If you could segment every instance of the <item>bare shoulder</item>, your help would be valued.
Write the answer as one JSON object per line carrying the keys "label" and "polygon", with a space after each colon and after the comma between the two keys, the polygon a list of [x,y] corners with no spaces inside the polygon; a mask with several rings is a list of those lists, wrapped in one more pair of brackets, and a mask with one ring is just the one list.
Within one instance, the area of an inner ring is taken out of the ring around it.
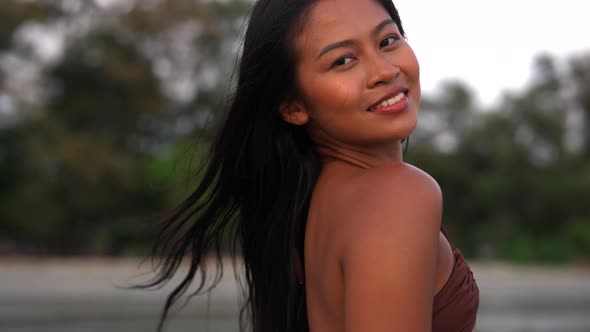
{"label": "bare shoulder", "polygon": [[376,232],[376,236],[388,236],[378,231],[383,227],[400,227],[418,231],[424,227],[429,227],[438,232],[440,227],[442,208],[442,195],[439,185],[430,175],[416,167],[403,163],[397,164],[387,164],[367,170],[361,175],[355,178],[350,185],[354,187],[353,195],[348,198],[349,202],[344,222],[346,228],[354,235],[361,233]]}
{"label": "bare shoulder", "polygon": [[363,183],[367,184],[367,186],[359,186],[359,190],[366,190],[368,194],[383,190],[403,191],[408,194],[423,194],[427,193],[440,197],[440,188],[437,182],[427,173],[416,167],[406,163],[397,163],[395,164],[386,164],[373,168],[367,170],[360,178]]}
{"label": "bare shoulder", "polygon": [[[355,187],[354,194],[347,199],[348,203],[345,207],[346,213],[341,214],[341,225],[342,255],[345,256],[351,253],[357,254],[372,246],[367,246],[368,243],[386,242],[389,246],[408,247],[419,244],[425,241],[432,241],[436,243],[441,225],[442,211],[442,195],[439,185],[430,175],[416,167],[404,163],[384,165],[370,169],[353,180],[351,185]],[[368,253],[372,255],[387,255],[391,252]]]}
{"label": "bare shoulder", "polygon": [[374,168],[354,179],[356,202],[354,208],[349,208],[346,217],[342,220],[341,265],[344,272],[346,303],[349,331],[359,331],[364,330],[385,331],[392,322],[401,330],[421,331],[430,328],[430,324],[437,258],[438,242],[442,211],[442,200],[440,188],[434,179],[419,169],[407,164],[392,164]]}

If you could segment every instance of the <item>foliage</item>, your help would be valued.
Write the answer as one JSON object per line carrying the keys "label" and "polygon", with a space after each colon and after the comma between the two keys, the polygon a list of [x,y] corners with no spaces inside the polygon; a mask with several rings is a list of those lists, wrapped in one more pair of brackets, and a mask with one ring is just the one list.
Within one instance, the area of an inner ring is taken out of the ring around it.
{"label": "foliage", "polygon": [[423,113],[424,120],[436,121],[436,126],[419,126],[417,142],[411,148],[408,156],[410,160],[431,173],[440,182],[445,198],[444,222],[453,234],[462,250],[469,255],[497,257],[517,261],[537,261],[560,262],[587,259],[590,255],[586,230],[590,222],[590,210],[587,203],[590,199],[587,146],[590,121],[589,105],[585,92],[574,95],[570,91],[587,91],[590,75],[579,68],[590,69],[590,57],[571,59],[564,71],[558,71],[555,60],[549,56],[543,55],[537,58],[535,65],[535,78],[523,92],[508,94],[494,110],[479,109],[467,87],[456,81],[442,86],[441,97],[425,98]]}
{"label": "foliage", "polygon": [[[1,68],[5,78],[0,86],[0,96],[6,96],[17,106],[3,112],[14,119],[0,118],[1,127],[0,184],[0,250],[5,252],[61,255],[82,254],[124,254],[146,251],[159,215],[179,197],[175,190],[162,186],[162,173],[171,173],[170,167],[175,161],[167,159],[178,155],[176,145],[182,139],[187,140],[204,129],[203,115],[214,109],[225,88],[222,80],[199,76],[202,67],[214,58],[218,72],[209,71],[208,76],[222,76],[224,62],[233,61],[233,54],[227,54],[225,47],[232,40],[225,35],[235,35],[245,4],[201,4],[197,2],[171,1],[132,4],[130,8],[100,7],[89,2],[74,8],[64,8],[61,2],[24,2],[15,0],[7,3],[1,14],[12,18],[5,49],[0,55]],[[17,38],[31,25],[40,25],[49,30],[67,25],[80,28],[77,34],[61,35],[66,40],[62,55],[54,61],[43,61],[36,48]],[[26,92],[13,89],[20,83],[9,66],[10,59],[27,59],[26,62],[13,61],[34,72],[39,67],[37,79],[23,87],[45,91],[40,102],[28,102],[22,97]],[[174,76],[194,80],[179,82],[170,78]],[[171,63],[183,62],[184,68],[175,68]],[[203,56],[202,60],[186,58],[193,55]],[[223,13],[225,20],[215,19]],[[194,153],[184,149],[188,156]]]}

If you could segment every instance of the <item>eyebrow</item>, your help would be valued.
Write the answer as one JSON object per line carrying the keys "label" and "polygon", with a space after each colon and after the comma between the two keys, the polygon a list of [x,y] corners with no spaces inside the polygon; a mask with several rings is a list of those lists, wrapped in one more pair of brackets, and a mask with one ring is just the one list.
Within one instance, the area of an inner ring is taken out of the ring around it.
{"label": "eyebrow", "polygon": [[[326,53],[338,48],[354,45],[356,42],[353,40],[348,39],[350,40],[345,40],[333,43],[326,46],[322,49],[316,58],[316,60]],[[395,24],[395,23],[391,18],[387,18],[389,19],[386,19],[380,23],[373,29],[372,33],[373,35],[377,35],[383,28],[390,24]]]}

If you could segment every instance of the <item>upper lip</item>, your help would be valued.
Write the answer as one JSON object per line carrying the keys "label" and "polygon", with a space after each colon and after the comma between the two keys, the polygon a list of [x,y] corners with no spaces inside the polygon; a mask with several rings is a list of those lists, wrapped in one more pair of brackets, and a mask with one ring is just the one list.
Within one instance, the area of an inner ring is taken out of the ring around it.
{"label": "upper lip", "polygon": [[391,98],[397,95],[401,92],[407,93],[408,89],[406,86],[396,86],[394,89],[390,90],[390,92],[385,95],[377,101],[369,106],[367,109],[377,106],[382,103],[382,102]]}

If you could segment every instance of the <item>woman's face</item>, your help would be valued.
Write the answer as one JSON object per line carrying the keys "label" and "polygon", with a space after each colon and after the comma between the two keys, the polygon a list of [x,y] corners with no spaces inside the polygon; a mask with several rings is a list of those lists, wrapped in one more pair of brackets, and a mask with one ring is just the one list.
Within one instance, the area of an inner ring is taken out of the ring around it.
{"label": "woman's face", "polygon": [[305,123],[313,139],[319,144],[336,144],[341,147],[362,148],[397,144],[415,129],[420,96],[419,67],[416,57],[388,13],[378,2],[369,0],[321,0],[314,5],[306,18],[302,33],[294,39],[297,59],[297,76],[300,98],[292,104],[290,109],[297,108],[292,114],[296,114],[298,124]]}

